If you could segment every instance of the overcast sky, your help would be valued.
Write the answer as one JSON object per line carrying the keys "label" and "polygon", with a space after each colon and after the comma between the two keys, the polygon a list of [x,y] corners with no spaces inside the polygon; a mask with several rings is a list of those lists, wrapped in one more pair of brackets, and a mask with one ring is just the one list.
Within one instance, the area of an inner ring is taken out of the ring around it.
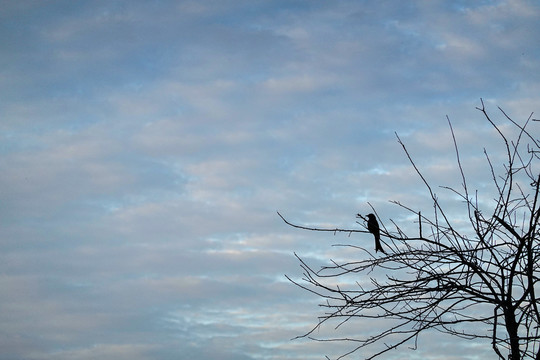
{"label": "overcast sky", "polygon": [[[540,109],[540,4],[533,0],[479,1],[321,1],[294,0],[136,1],[0,1],[0,7],[0,359],[237,360],[323,359],[345,353],[350,345],[290,339],[309,330],[317,321],[319,300],[286,281],[284,273],[296,279],[302,275],[294,252],[316,266],[332,259],[356,259],[366,253],[331,246],[343,242],[373,247],[370,234],[341,235],[308,233],[284,225],[275,211],[300,224],[361,229],[354,214],[369,212],[371,203],[384,221],[396,220],[405,228],[415,225],[389,199],[430,210],[427,194],[395,139],[397,132],[433,185],[460,186],[446,115],[452,120],[468,177],[486,182],[483,148],[496,155],[501,143],[476,108],[482,98],[496,123],[505,123],[498,106],[520,123]],[[420,338],[418,351],[403,349],[384,358],[474,359],[492,357],[490,343],[459,340],[437,332]],[[359,337],[377,329],[379,323],[355,323],[346,335]],[[363,351],[352,358],[367,356]]]}

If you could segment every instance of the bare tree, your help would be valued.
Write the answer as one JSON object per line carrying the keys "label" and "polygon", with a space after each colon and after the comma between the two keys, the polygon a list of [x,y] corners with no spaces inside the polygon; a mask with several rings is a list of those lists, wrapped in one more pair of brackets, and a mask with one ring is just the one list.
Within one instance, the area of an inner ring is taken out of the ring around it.
{"label": "bare tree", "polygon": [[[424,184],[433,206],[428,215],[399,202],[393,201],[401,210],[415,217],[414,234],[410,235],[394,221],[384,224],[375,209],[371,207],[379,219],[381,239],[385,246],[386,254],[377,254],[359,246],[345,245],[364,251],[367,257],[357,261],[342,263],[331,261],[330,265],[315,269],[295,253],[304,272],[302,280],[288,279],[298,286],[317,295],[323,301],[320,305],[324,310],[315,326],[302,336],[318,341],[346,341],[352,343],[352,349],[338,359],[375,344],[381,345],[367,359],[371,359],[406,344],[416,346],[419,335],[429,329],[467,339],[484,339],[490,343],[498,358],[515,360],[529,358],[540,360],[540,314],[538,309],[540,241],[540,198],[540,141],[537,137],[540,131],[530,129],[537,125],[531,115],[523,124],[516,123],[499,107],[506,126],[497,125],[489,116],[482,101],[478,109],[500,136],[505,152],[505,159],[501,167],[494,166],[488,152],[483,150],[491,173],[486,175],[493,186],[495,197],[491,203],[479,201],[478,191],[472,191],[463,168],[452,124],[447,117],[457,160],[457,167],[462,181],[460,188],[441,187],[458,196],[464,207],[460,215],[468,218],[467,227],[457,226],[452,214],[444,208],[431,185],[426,179],[397,134],[397,139],[412,166]],[[335,321],[337,327],[359,319],[378,319],[389,326],[364,338],[318,338],[317,332],[325,323]],[[278,213],[288,225],[306,230],[353,233],[368,233],[367,229],[330,229],[301,226],[290,222]],[[352,276],[357,280],[353,283],[341,280]],[[384,276],[374,276],[376,272],[384,272]]]}

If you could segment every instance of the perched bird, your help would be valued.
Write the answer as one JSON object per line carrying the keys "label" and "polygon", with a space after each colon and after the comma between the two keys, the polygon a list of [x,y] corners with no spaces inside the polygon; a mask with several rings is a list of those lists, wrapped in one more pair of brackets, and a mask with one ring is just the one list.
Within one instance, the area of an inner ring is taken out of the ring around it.
{"label": "perched bird", "polygon": [[374,235],[375,239],[375,248],[376,252],[380,251],[385,254],[386,254],[381,245],[380,240],[380,230],[379,225],[376,218],[374,214],[371,213],[367,215],[368,220],[367,223],[367,227],[368,231]]}

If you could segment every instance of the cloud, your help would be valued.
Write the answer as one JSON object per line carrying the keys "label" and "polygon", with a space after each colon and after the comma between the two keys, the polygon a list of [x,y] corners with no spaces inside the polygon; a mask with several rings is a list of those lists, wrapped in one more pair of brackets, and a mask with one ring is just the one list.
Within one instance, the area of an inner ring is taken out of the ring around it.
{"label": "cloud", "polygon": [[[473,183],[485,186],[483,146],[498,160],[500,141],[475,108],[482,96],[498,124],[504,120],[495,108],[500,105],[515,119],[526,119],[539,103],[537,95],[538,51],[535,41],[537,7],[526,1],[465,5],[430,2],[365,4],[354,2],[174,2],[114,3],[9,4],[2,15],[4,60],[0,88],[0,219],[1,265],[0,328],[3,358],[58,358],[203,359],[312,358],[343,353],[342,346],[290,340],[316,324],[317,299],[285,281],[284,273],[299,279],[302,273],[292,252],[297,252],[318,267],[330,259],[352,259],[359,254],[332,244],[371,242],[362,234],[315,234],[288,227],[277,217],[276,209],[297,223],[361,229],[354,214],[369,211],[369,201],[385,220],[395,218],[414,228],[406,212],[387,202],[394,199],[421,208],[432,206],[421,183],[393,134],[397,131],[419,167],[434,185],[461,186],[446,115],[451,118],[464,168]],[[439,191],[441,199],[457,209],[453,195]],[[424,344],[422,356],[433,357],[437,350]],[[357,332],[376,325],[360,324]],[[445,347],[458,346],[450,339]]]}

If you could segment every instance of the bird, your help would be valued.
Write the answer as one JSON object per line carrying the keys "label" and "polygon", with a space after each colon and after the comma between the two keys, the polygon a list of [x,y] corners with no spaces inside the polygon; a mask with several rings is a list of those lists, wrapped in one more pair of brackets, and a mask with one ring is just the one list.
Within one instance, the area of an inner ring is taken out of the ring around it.
{"label": "bird", "polygon": [[375,239],[375,250],[376,252],[380,251],[384,254],[386,254],[381,245],[380,240],[380,230],[379,225],[376,218],[374,214],[370,213],[370,214],[366,215],[368,219],[367,222],[367,227],[368,231],[374,235]]}

